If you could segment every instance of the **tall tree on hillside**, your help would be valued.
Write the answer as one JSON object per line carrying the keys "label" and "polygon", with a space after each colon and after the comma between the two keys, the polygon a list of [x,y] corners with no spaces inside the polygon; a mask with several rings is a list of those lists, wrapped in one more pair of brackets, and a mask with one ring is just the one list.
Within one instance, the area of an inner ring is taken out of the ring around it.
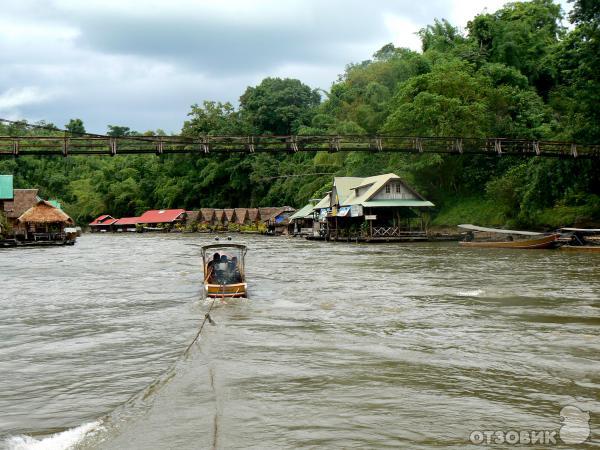
{"label": "tall tree on hillside", "polygon": [[86,133],[86,132],[83,121],[81,119],[77,118],[75,119],[70,119],[70,120],[65,126],[65,127],[71,134],[76,135],[82,135]]}
{"label": "tall tree on hillside", "polygon": [[280,135],[295,134],[302,125],[308,125],[320,101],[320,93],[296,79],[266,78],[257,87],[248,87],[245,92],[240,98],[240,109],[243,115],[255,128],[257,133],[270,133]]}

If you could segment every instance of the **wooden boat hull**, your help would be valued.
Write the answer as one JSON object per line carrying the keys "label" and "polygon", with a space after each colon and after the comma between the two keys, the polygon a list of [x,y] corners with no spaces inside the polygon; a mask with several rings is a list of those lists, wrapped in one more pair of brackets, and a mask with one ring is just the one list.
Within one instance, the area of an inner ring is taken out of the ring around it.
{"label": "wooden boat hull", "polygon": [[554,247],[556,245],[556,241],[560,235],[558,234],[554,234],[552,235],[544,236],[539,238],[514,241],[500,241],[496,242],[484,241],[479,242],[475,241],[463,241],[459,242],[460,245],[465,247],[486,248],[522,249],[546,249]]}
{"label": "wooden boat hull", "polygon": [[247,297],[247,283],[239,283],[223,285],[205,283],[205,288],[206,296],[212,298],[238,298]]}
{"label": "wooden boat hull", "polygon": [[596,246],[581,246],[569,245],[565,245],[560,247],[560,250],[566,251],[577,252],[579,252],[600,253],[600,246],[594,245]]}

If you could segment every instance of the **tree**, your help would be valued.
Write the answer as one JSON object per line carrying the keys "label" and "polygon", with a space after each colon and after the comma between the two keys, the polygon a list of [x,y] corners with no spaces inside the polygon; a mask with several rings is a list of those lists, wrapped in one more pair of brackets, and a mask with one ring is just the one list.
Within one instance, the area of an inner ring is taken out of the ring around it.
{"label": "tree", "polygon": [[65,126],[65,127],[71,134],[76,135],[82,135],[86,133],[86,131],[82,120],[77,118],[78,119],[71,119]]}
{"label": "tree", "polygon": [[263,133],[281,135],[295,134],[302,125],[308,125],[320,101],[320,93],[296,79],[266,78],[257,87],[248,87],[245,92],[240,98],[240,109],[244,118],[251,124],[259,135]]}
{"label": "tree", "polygon": [[132,132],[129,127],[123,126],[112,125],[108,125],[107,127],[108,131],[107,130],[107,135],[114,137],[119,137],[128,136],[132,134]]}

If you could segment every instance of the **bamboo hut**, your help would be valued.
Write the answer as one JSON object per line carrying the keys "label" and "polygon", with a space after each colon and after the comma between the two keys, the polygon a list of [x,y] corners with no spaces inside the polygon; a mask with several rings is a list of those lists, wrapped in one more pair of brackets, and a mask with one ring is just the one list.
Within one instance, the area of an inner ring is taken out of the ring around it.
{"label": "bamboo hut", "polygon": [[248,216],[248,210],[245,208],[235,208],[236,223],[240,225],[246,225],[250,223]]}
{"label": "bamboo hut", "polygon": [[226,221],[225,226],[236,223],[236,217],[235,210],[233,209],[224,209],[224,212]]}
{"label": "bamboo hut", "polygon": [[201,208],[200,211],[199,223],[205,224],[208,225],[212,225],[214,224],[215,216],[215,209],[211,208]]}
{"label": "bamboo hut", "polygon": [[41,241],[62,241],[66,240],[65,228],[74,225],[74,221],[65,213],[48,202],[41,199],[33,206],[23,213],[18,219],[18,223],[24,228],[26,240]]}
{"label": "bamboo hut", "polygon": [[223,227],[225,225],[226,227],[226,219],[225,214],[223,209],[214,209],[214,217],[213,226],[217,228]]}
{"label": "bamboo hut", "polygon": [[251,224],[258,224],[260,221],[260,216],[259,209],[257,208],[250,208],[247,210],[248,216],[248,218]]}

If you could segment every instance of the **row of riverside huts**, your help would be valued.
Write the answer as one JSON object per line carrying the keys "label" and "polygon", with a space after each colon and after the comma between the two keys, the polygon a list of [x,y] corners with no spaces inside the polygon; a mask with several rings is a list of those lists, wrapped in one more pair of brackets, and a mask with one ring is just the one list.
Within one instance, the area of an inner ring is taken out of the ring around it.
{"label": "row of riverside huts", "polygon": [[382,241],[427,240],[427,211],[435,205],[426,199],[397,175],[392,173],[368,177],[334,177],[332,188],[322,199],[316,199],[303,207],[290,217],[292,233],[318,239],[335,240]]}
{"label": "row of riverside huts", "polygon": [[73,219],[62,210],[59,202],[55,200],[45,200],[39,197],[37,189],[14,189],[13,175],[0,175],[0,240],[6,246],[9,242],[27,244],[67,244],[74,243],[76,236]]}
{"label": "row of riverside huts", "polygon": [[287,205],[282,207],[238,208],[223,209],[203,208],[196,210],[174,209],[150,210],[137,217],[116,218],[106,214],[97,218],[89,224],[91,232],[158,231],[172,230],[189,231],[260,231],[275,234],[287,234],[289,230],[289,217],[296,211]]}

